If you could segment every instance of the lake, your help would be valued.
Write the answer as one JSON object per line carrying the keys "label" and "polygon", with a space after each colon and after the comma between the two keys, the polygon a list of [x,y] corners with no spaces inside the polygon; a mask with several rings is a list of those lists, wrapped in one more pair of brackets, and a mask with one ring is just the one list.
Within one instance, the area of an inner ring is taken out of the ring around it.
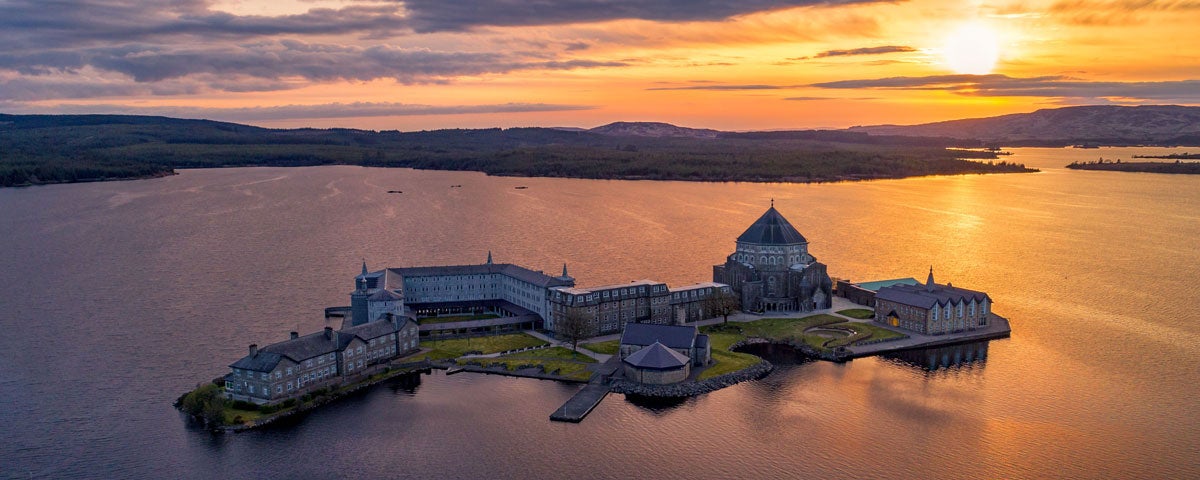
{"label": "lake", "polygon": [[[0,398],[0,474],[13,478],[365,478],[731,478],[1200,478],[1200,314],[1200,176],[1065,170],[1066,163],[1178,150],[1126,148],[1090,150],[1028,148],[1006,159],[1044,170],[1034,174],[977,175],[827,184],[704,183],[489,177],[478,173],[339,167],[190,170],[162,179],[0,190]],[[324,328],[323,307],[347,304],[363,258],[371,267],[482,263],[490,249],[496,260],[557,273],[564,261],[581,287],[648,278],[678,285],[710,280],[712,268],[734,249],[734,240],[771,202],[810,240],[809,249],[835,276],[860,281],[925,275],[932,264],[937,280],[988,292],[1013,328],[1011,339],[832,364],[776,357],[781,366],[768,377],[674,404],[643,405],[612,394],[581,424],[550,423],[547,416],[579,387],[552,382],[470,374],[409,376],[269,429],[216,436],[189,425],[170,405],[179,394],[228,371],[250,343],[265,344]]]}

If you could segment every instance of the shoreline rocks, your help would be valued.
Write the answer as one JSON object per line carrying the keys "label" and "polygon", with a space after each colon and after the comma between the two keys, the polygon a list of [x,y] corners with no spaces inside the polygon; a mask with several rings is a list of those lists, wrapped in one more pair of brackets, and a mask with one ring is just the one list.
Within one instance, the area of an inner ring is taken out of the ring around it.
{"label": "shoreline rocks", "polygon": [[676,398],[697,396],[731,386],[739,383],[764,377],[774,369],[774,365],[764,359],[757,364],[737,371],[700,381],[686,382],[664,385],[648,385],[622,379],[616,380],[610,386],[610,392],[637,396],[661,398]]}

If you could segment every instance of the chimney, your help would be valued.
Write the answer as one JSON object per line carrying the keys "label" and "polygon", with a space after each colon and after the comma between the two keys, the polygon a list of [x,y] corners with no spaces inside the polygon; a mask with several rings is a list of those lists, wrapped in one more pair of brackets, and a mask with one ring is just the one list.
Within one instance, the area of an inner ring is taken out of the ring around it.
{"label": "chimney", "polygon": [[324,329],[324,333],[326,338],[329,339],[333,338],[333,331],[332,327],[328,326],[327,325]]}
{"label": "chimney", "polygon": [[249,347],[249,356],[253,357],[257,355],[258,351],[258,345],[256,344],[250,344]]}
{"label": "chimney", "polygon": [[398,324],[396,320],[396,316],[392,312],[388,312],[386,315],[387,322],[388,321],[395,329]]}
{"label": "chimney", "polygon": [[290,339],[297,339],[298,337],[298,332],[294,331],[291,331],[290,334]]}

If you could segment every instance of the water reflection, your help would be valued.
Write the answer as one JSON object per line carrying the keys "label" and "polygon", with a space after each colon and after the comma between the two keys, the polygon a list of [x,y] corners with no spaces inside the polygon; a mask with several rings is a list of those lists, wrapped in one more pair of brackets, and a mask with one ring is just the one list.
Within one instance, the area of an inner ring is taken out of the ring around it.
{"label": "water reflection", "polygon": [[982,367],[986,361],[989,341],[981,341],[933,348],[908,350],[884,354],[882,357],[895,363],[908,365],[932,372],[943,368],[947,369],[961,366]]}
{"label": "water reflection", "polygon": [[775,365],[798,365],[814,361],[815,359],[788,345],[767,343],[758,343],[756,344],[751,344],[740,347],[736,351],[742,353],[748,353],[765,359]]}
{"label": "water reflection", "polygon": [[410,374],[400,375],[387,381],[385,385],[393,394],[399,394],[411,396],[415,395],[421,384],[421,372],[408,373]]}
{"label": "water reflection", "polygon": [[694,398],[684,397],[649,397],[627,394],[625,397],[626,402],[649,411],[656,415],[664,415],[677,408],[694,400]]}

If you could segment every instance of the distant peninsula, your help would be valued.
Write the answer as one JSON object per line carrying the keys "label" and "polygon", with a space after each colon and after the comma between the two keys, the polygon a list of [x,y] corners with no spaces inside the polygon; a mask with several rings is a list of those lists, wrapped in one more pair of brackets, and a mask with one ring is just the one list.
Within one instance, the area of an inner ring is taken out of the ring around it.
{"label": "distant peninsula", "polygon": [[1185,162],[1177,160],[1173,162],[1126,162],[1106,160],[1099,160],[1094,162],[1074,163],[1070,164],[1065,168],[1080,170],[1096,170],[1153,173],[1184,174],[1200,174],[1200,162]]}
{"label": "distant peninsula", "polygon": [[950,147],[982,147],[978,142],[946,138],[891,136],[857,132],[821,130],[741,133],[694,129],[649,122],[620,122],[588,130],[563,128],[456,129],[410,132],[342,129],[271,129],[225,122],[145,116],[105,115],[0,115],[0,187],[155,177],[173,174],[175,169],[256,166],[352,165],[483,172],[491,175],[513,176],[702,181],[785,182],[819,182],[897,178],[938,175],[1028,172],[1037,170],[1000,160],[993,151],[946,150]]}

